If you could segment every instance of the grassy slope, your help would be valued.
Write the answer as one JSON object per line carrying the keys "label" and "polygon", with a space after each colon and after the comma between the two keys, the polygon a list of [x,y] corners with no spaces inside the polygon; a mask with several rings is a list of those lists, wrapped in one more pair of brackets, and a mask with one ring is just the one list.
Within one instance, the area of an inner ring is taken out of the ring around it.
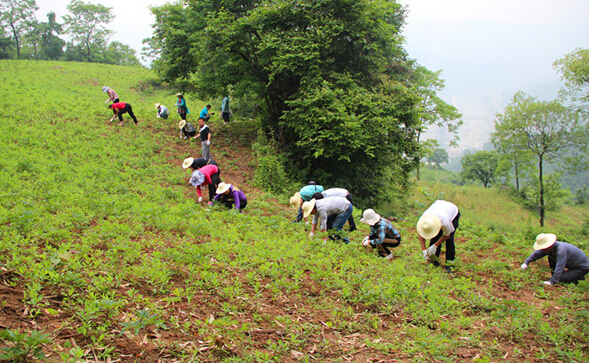
{"label": "grassy slope", "polygon": [[[532,242],[516,235],[488,231],[480,219],[491,204],[500,226],[525,214],[493,191],[464,190],[424,183],[429,192],[441,192],[461,206],[464,214],[458,236],[457,274],[450,276],[422,262],[414,232],[415,214],[396,223],[404,238],[391,264],[357,246],[367,229],[351,234],[353,244],[344,246],[308,239],[301,225],[290,224],[293,215],[284,202],[249,187],[241,160],[246,152],[235,155],[235,135],[215,127],[213,156],[218,155],[226,180],[237,180],[250,197],[245,215],[196,205],[193,191],[186,187],[186,175],[178,166],[186,155],[199,153],[178,139],[175,121],[155,120],[152,103],[164,101],[169,108],[174,102],[173,92],[150,89],[147,70],[91,64],[0,61],[1,95],[6,104],[0,123],[0,199],[0,328],[50,333],[51,342],[43,346],[53,362],[73,356],[103,360],[111,358],[127,361],[359,361],[396,359],[400,361],[497,361],[586,360],[588,347],[587,282],[574,287],[543,288],[540,282],[549,275],[545,263],[538,263],[525,273],[517,271]],[[140,126],[109,124],[100,87],[106,83],[118,91],[122,100],[132,103],[140,120]],[[246,130],[249,124],[242,120],[231,127]],[[429,202],[424,199],[415,203],[416,211]]]}

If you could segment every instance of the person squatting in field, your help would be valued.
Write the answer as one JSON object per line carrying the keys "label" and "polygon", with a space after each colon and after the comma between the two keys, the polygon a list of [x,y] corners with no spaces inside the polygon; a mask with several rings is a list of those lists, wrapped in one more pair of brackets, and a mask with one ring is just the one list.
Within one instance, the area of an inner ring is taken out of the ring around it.
{"label": "person squatting in field", "polygon": [[210,110],[212,106],[209,104],[202,110],[201,111],[199,117],[204,119],[203,120],[206,122],[210,119],[210,116],[216,114],[214,113],[210,113]]}
{"label": "person squatting in field", "polygon": [[324,187],[320,185],[316,185],[314,181],[309,181],[308,185],[303,187],[291,197],[289,201],[291,206],[297,210],[297,214],[296,218],[294,222],[300,222],[303,218],[303,212],[301,206],[304,202],[310,201],[315,193],[324,191]]}
{"label": "person squatting in field", "polygon": [[189,184],[194,186],[196,188],[198,196],[199,196],[198,201],[199,203],[203,202],[201,189],[204,189],[205,186],[209,186],[209,201],[212,201],[215,195],[216,190],[221,181],[220,178],[220,173],[219,169],[216,165],[208,164],[192,172]]}
{"label": "person squatting in field", "polygon": [[[353,204],[353,198],[351,194],[347,189],[341,188],[330,188],[320,192],[315,193],[311,196],[317,200],[322,199],[326,197],[331,197],[335,196],[344,197],[351,203]],[[349,227],[349,231],[352,232],[356,230],[356,225],[352,214],[348,220]]]}
{"label": "person squatting in field", "polygon": [[111,123],[114,119],[114,118],[118,116],[120,122],[119,125],[122,125],[123,121],[122,113],[123,115],[126,111],[133,120],[136,125],[138,124],[138,121],[134,114],[131,106],[129,103],[119,102],[118,103],[114,103],[109,105],[108,108],[112,109],[114,114],[110,121]]}
{"label": "person squatting in field", "polygon": [[180,130],[180,136],[179,136],[181,139],[196,138],[196,130],[192,124],[187,122],[186,120],[181,120],[178,125]]}
{"label": "person squatting in field", "polygon": [[[335,230],[337,232],[329,236],[330,239],[338,240],[342,239],[341,235],[343,231],[343,226],[353,212],[353,206],[345,197],[328,197],[318,200],[312,199],[308,202],[304,202],[302,206],[303,213],[303,217],[306,218],[310,215],[314,215],[311,228],[310,237],[313,237],[319,223],[319,231]],[[343,236],[343,242],[347,244],[350,242],[347,236]],[[335,216],[331,220],[329,216]]]}
{"label": "person squatting in field", "polygon": [[527,258],[521,266],[521,270],[525,270],[533,262],[547,256],[552,275],[551,279],[543,282],[546,285],[553,285],[557,283],[572,283],[577,284],[579,280],[584,280],[589,271],[589,260],[585,253],[575,246],[565,242],[557,241],[557,236],[554,234],[547,234],[541,233],[536,237],[536,241],[533,246],[535,251]]}
{"label": "person squatting in field", "polygon": [[105,104],[111,101],[113,102],[111,103],[118,103],[119,101],[119,97],[115,91],[109,87],[107,86],[103,86],[102,91],[103,93],[107,93],[109,97],[104,103],[106,103]]}
{"label": "person squatting in field", "polygon": [[216,195],[213,199],[209,204],[213,206],[216,202],[220,202],[228,208],[233,208],[241,212],[245,208],[247,204],[247,199],[244,193],[240,190],[232,185],[232,184],[221,182],[218,187],[216,191]]}
{"label": "person squatting in field", "polygon": [[[459,225],[460,212],[457,206],[450,202],[442,200],[437,200],[423,213],[417,223],[417,227],[418,237],[424,257],[428,262],[433,255],[439,258],[441,244],[446,243],[446,263],[450,263],[454,261],[455,257],[455,246],[454,242],[455,232]],[[430,239],[430,246],[426,250],[425,239]],[[447,272],[452,272],[451,266],[446,266]],[[440,264],[436,259],[433,264],[437,266]]]}
{"label": "person squatting in field", "polygon": [[384,257],[388,260],[392,260],[393,256],[391,249],[399,246],[401,241],[401,235],[388,220],[382,217],[372,209],[368,209],[363,212],[363,217],[360,222],[368,224],[371,230],[370,235],[365,237],[362,242],[362,246],[376,248],[380,257]]}
{"label": "person squatting in field", "polygon": [[175,105],[177,107],[177,111],[181,118],[181,120],[186,120],[187,115],[190,114],[185,98],[184,98],[182,93],[177,93],[177,95],[176,95],[178,99]]}
{"label": "person squatting in field", "polygon": [[169,116],[169,111],[165,106],[160,104],[161,103],[155,103],[155,109],[157,112],[157,118],[167,119]]}

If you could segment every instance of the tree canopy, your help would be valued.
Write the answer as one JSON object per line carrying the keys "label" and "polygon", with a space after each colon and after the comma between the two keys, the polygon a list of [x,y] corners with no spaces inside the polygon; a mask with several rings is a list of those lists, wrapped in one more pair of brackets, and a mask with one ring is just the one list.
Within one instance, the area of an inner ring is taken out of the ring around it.
{"label": "tree canopy", "polygon": [[496,152],[490,151],[478,151],[477,153],[470,155],[465,155],[461,161],[462,169],[461,174],[464,179],[469,180],[476,180],[481,182],[484,188],[486,188],[494,182],[496,178],[496,172],[498,165],[498,156]]}
{"label": "tree canopy", "polygon": [[405,175],[419,163],[417,132],[423,126],[418,116],[418,106],[421,100],[413,81],[415,69],[402,46],[403,39],[400,32],[405,16],[404,8],[396,2],[387,0],[359,0],[245,1],[190,0],[183,4],[168,4],[151,9],[156,17],[154,36],[147,42],[160,57],[153,66],[165,80],[183,83],[195,88],[202,97],[218,97],[231,90],[232,96],[258,105],[263,130],[266,136],[275,140],[301,181],[310,178],[325,184],[350,188],[367,202],[383,187],[390,184],[390,175]]}

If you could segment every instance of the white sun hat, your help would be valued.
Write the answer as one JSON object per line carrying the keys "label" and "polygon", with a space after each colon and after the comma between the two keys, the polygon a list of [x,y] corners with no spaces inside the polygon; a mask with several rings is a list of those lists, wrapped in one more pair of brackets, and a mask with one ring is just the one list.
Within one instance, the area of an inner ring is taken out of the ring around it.
{"label": "white sun hat", "polygon": [[160,105],[160,103],[155,103],[154,106],[156,110],[157,110]]}
{"label": "white sun hat", "polygon": [[192,164],[194,160],[193,156],[188,158],[186,158],[183,162],[182,167],[185,169],[189,168]]}
{"label": "white sun hat", "polygon": [[310,215],[312,211],[315,206],[316,201],[314,198],[309,201],[302,204],[303,217],[306,218]]}
{"label": "white sun hat", "polygon": [[430,239],[434,237],[439,233],[441,226],[441,221],[439,217],[435,214],[431,213],[428,213],[421,216],[417,223],[417,230],[419,235],[425,239]]}
{"label": "white sun hat", "polygon": [[216,194],[222,194],[229,190],[229,189],[231,186],[231,184],[230,183],[226,183],[223,182],[219,183],[218,187],[216,190]]}
{"label": "white sun hat", "polygon": [[541,233],[536,237],[536,241],[533,246],[534,250],[539,250],[547,248],[551,246],[555,243],[556,239],[557,238],[555,234],[547,233],[549,234]]}
{"label": "white sun hat", "polygon": [[110,88],[107,86],[103,86],[102,88],[102,92],[104,93],[108,91]]}
{"label": "white sun hat", "polygon": [[178,125],[181,130],[186,124],[186,120],[181,120]]}
{"label": "white sun hat", "polygon": [[360,222],[362,222],[372,226],[373,225],[377,223],[381,218],[381,216],[372,209],[368,209],[363,212],[363,216],[360,220]]}
{"label": "white sun hat", "polygon": [[289,201],[291,206],[295,209],[298,209],[300,206],[301,200],[301,196],[299,192],[296,192],[290,199]]}

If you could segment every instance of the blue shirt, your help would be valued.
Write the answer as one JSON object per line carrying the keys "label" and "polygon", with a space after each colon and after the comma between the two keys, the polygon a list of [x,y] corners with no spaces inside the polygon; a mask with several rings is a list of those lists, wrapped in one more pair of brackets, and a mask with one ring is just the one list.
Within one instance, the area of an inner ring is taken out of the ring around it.
{"label": "blue shirt", "polygon": [[304,201],[309,201],[311,200],[314,193],[318,192],[320,193],[324,191],[323,186],[319,185],[308,185],[300,189],[299,193]]}
{"label": "blue shirt", "polygon": [[206,117],[209,112],[209,110],[205,107],[200,113],[200,117],[202,118]]}
{"label": "blue shirt", "polygon": [[371,226],[371,235],[376,235],[379,237],[376,239],[370,239],[370,245],[382,244],[385,238],[389,238],[398,239],[400,238],[400,234],[387,219],[381,218],[379,222]]}

